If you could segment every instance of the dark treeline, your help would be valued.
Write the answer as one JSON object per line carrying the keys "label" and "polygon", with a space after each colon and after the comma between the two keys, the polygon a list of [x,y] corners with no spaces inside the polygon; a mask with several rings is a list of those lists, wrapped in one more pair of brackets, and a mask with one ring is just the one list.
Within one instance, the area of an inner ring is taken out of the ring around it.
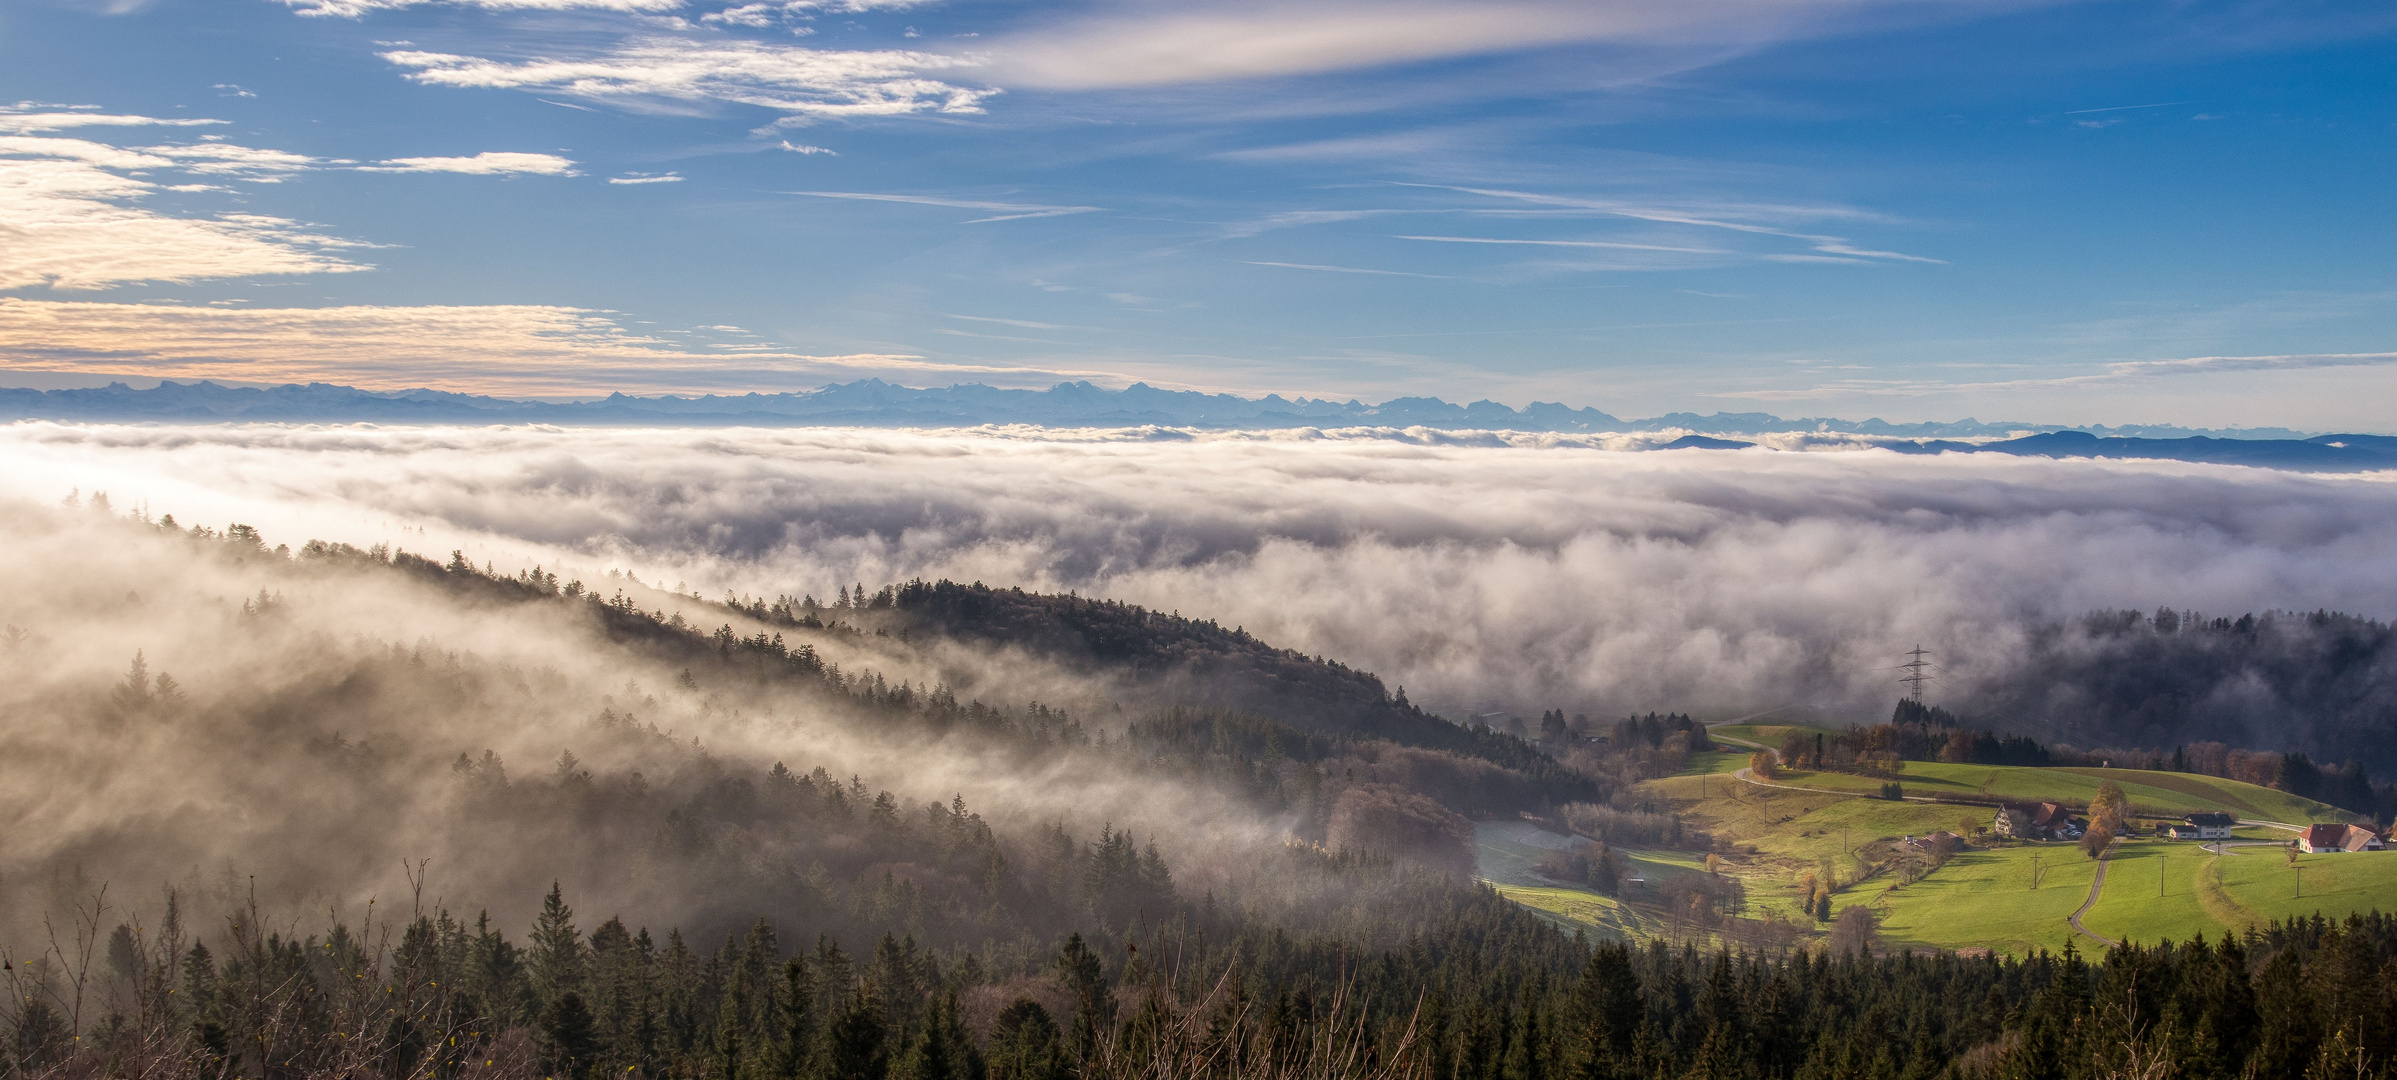
{"label": "dark treeline", "polygon": [[1226,630],[1214,622],[1161,613],[1114,601],[1039,594],[943,581],[890,586],[867,603],[886,603],[910,624],[962,639],[1001,642],[1121,673],[1150,696],[1191,706],[1232,710],[1269,718],[1312,731],[1387,741],[1478,758],[1527,775],[1549,798],[1561,802],[1593,795],[1586,778],[1563,768],[1525,740],[1503,733],[1452,723],[1408,703],[1403,688],[1392,694],[1376,676],[1333,661],[1267,645],[1237,628]]}
{"label": "dark treeline", "polygon": [[2319,763],[2358,763],[2362,771],[2383,781],[2397,781],[2397,629],[2377,620],[2329,611],[2251,613],[2232,618],[2161,609],[2154,612],[2106,611],[2038,629],[2024,657],[2003,674],[1961,690],[1960,710],[1995,722],[1995,726],[2081,746],[2162,748],[2210,742],[2262,751],[2303,753]]}
{"label": "dark treeline", "polygon": [[2300,919],[2217,940],[2115,949],[2094,964],[2071,950],[2022,958],[1840,952],[1745,954],[1582,942],[1477,889],[1434,885],[1402,933],[1296,936],[1215,910],[1184,913],[1140,932],[1066,939],[1013,967],[883,934],[853,954],[829,937],[788,941],[763,919],[711,945],[606,919],[586,932],[555,889],[523,938],[434,909],[385,925],[286,935],[237,913],[220,932],[196,933],[171,905],[152,926],[85,917],[89,947],[9,967],[8,1076],[505,1076],[1001,1080],[1080,1077],[1471,1077],[1480,1080],[1983,1077],[2034,1080],[2120,1077],[2386,1078],[2397,1049],[2397,918]]}
{"label": "dark treeline", "polygon": [[2196,773],[2271,787],[2387,822],[2397,813],[2397,784],[2373,783],[2361,762],[2351,759],[2336,768],[2320,765],[2303,752],[2242,750],[2209,741],[2154,748],[2080,748],[1976,728],[1946,709],[1903,698],[1897,703],[1889,723],[1827,733],[1793,733],[1777,748],[1779,760],[1790,767],[1874,774],[1895,773],[1906,760],[2036,767],[2100,767]]}
{"label": "dark treeline", "polygon": [[[1114,680],[1123,698],[1157,707],[1257,717],[1306,734],[1289,745],[1324,736],[1336,742],[1388,742],[1483,761],[1518,774],[1506,787],[1517,793],[1508,807],[1457,807],[1467,812],[1506,811],[1603,796],[1604,788],[1523,737],[1452,722],[1409,703],[1403,688],[1392,692],[1377,677],[1334,660],[1270,646],[1240,629],[1115,601],[919,579],[874,590],[844,586],[829,604],[808,595],[767,599],[727,596],[725,608],[770,626],[864,630],[905,638],[921,635],[1021,649],[1093,676]],[[761,639],[733,643],[756,650],[766,643]],[[1285,750],[1294,760],[1317,760]]]}

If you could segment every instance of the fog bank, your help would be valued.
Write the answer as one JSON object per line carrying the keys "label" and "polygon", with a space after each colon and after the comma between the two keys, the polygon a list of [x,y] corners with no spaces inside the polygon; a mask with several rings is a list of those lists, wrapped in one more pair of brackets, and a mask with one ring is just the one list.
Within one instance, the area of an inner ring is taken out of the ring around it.
{"label": "fog bank", "polygon": [[317,536],[580,573],[623,567],[651,581],[701,592],[830,597],[841,585],[939,577],[1102,595],[1240,626],[1270,641],[1362,666],[1441,709],[1746,711],[1806,700],[1876,712],[1895,694],[1893,665],[1917,642],[1936,653],[1957,686],[2007,665],[2031,623],[2102,607],[2188,607],[2211,613],[2326,607],[2384,617],[2397,611],[2397,490],[2381,475],[2327,477],[2195,464],[1756,450],[1628,453],[1572,437],[1038,431],[614,430],[80,426],[28,423],[0,430],[7,491],[53,501],[73,486],[192,521],[252,523],[278,540]]}

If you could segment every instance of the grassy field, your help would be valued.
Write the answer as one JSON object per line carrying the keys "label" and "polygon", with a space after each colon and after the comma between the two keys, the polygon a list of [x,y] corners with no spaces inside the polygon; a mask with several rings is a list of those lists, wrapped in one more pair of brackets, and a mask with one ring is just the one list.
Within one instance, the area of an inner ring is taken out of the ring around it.
{"label": "grassy field", "polygon": [[1492,883],[1498,892],[1507,898],[1534,910],[1567,927],[1591,932],[1600,937],[1636,939],[1654,936],[1662,931],[1662,919],[1652,911],[1623,903],[1585,890],[1558,886],[1524,886]]}
{"label": "grassy field", "polygon": [[[1655,913],[1587,890],[1553,882],[1532,869],[1564,839],[1519,822],[1484,822],[1476,825],[1477,875],[1506,897],[1563,925],[1586,929],[1608,937],[1643,937],[1661,933],[1661,918]],[[1702,872],[1702,865],[1689,862],[1693,857],[1650,857],[1626,852],[1633,873],[1653,878],[1667,873]]]}
{"label": "grassy field", "polygon": [[1779,748],[1789,735],[1800,733],[1809,735],[1822,734],[1827,737],[1835,733],[1832,729],[1795,724],[1752,723],[1723,725],[1708,728],[1710,735],[1721,736],[1728,740],[1757,744],[1769,748]]}
{"label": "grassy field", "polygon": [[1752,752],[1743,748],[1733,748],[1729,750],[1701,751],[1691,754],[1687,764],[1680,775],[1714,774],[1731,773],[1748,766]]}
{"label": "grassy field", "polygon": [[[2053,801],[2085,805],[2104,781],[2114,780],[2131,800],[2134,815],[2175,817],[2196,812],[2229,812],[2239,818],[2298,824],[2317,821],[2359,821],[2354,815],[2323,804],[2264,787],[2193,774],[2098,768],[2037,768],[1906,761],[1903,771],[1890,777],[1900,783],[1909,795],[1935,796],[1943,793],[2027,801]],[[1877,793],[1885,777],[1790,770],[1777,777],[1779,783],[1861,793]]]}
{"label": "grassy field", "polygon": [[[2073,847],[2041,845],[1960,853],[1938,871],[1911,885],[1888,888],[1869,883],[1835,899],[1835,912],[1857,902],[1869,904],[1882,915],[1881,932],[1892,944],[1955,948],[1982,948],[2018,954],[2037,948],[2056,950],[2075,936],[2066,918],[2085,901],[2097,865]],[[2083,937],[2078,944],[2086,952],[2099,944]],[[2037,889],[2033,888],[2034,869],[2041,871]]]}
{"label": "grassy field", "polygon": [[[2198,931],[2215,936],[2272,920],[2319,913],[2328,918],[2342,918],[2351,912],[2397,910],[2397,853],[2300,854],[2293,865],[2279,847],[2232,848],[2220,857],[2189,843],[2143,842],[2119,845],[2113,855],[2102,898],[2084,921],[2093,931],[2122,940],[2151,943],[2164,939],[2184,940]],[[2303,897],[2297,896],[2300,875],[2303,879]]]}
{"label": "grassy field", "polygon": [[[2067,917],[2087,899],[2096,864],[2069,843],[1985,847],[1960,853],[1937,869],[1901,839],[1945,830],[1976,837],[1993,813],[1982,805],[1876,799],[1882,779],[1834,773],[1783,772],[1777,781],[1825,792],[1763,788],[1728,775],[1747,765],[1747,750],[1694,754],[1682,773],[1638,785],[1643,803],[1714,835],[1725,852],[1719,870],[1743,880],[1752,916],[1779,915],[1804,928],[1817,925],[1801,908],[1807,878],[1835,882],[1834,911],[1865,904],[1880,916],[1883,936],[1894,945],[2021,952],[2058,949],[2075,938],[2086,952],[2103,946],[2071,929]],[[2097,935],[2143,943],[2233,932],[2272,918],[2397,908],[2397,852],[2302,856],[2293,872],[2280,846],[2234,847],[2219,857],[2191,843],[2132,839],[2114,849],[2102,894],[2083,921]],[[2106,779],[2121,785],[2139,811],[2158,816],[2221,810],[2249,819],[2285,822],[2354,820],[2350,814],[2270,789],[2197,775],[2108,769],[2026,768],[1910,762],[1897,778],[1911,795],[1944,791],[2015,799],[2085,803]],[[1660,913],[1543,879],[1530,869],[1562,838],[1540,835],[1525,823],[1496,823],[1480,829],[1482,875],[1510,897],[1561,923],[1640,938],[1664,932]],[[1651,880],[1704,871],[1704,855],[1619,849],[1631,872]],[[1793,727],[1749,724],[1716,729],[1717,733],[1775,746]],[[2279,842],[2291,834],[2266,828],[2241,828],[2240,837]],[[2293,895],[2302,872],[2305,896]]]}
{"label": "grassy field", "polygon": [[[2242,917],[2263,921],[2316,913],[2341,917],[2352,911],[2397,910],[2397,852],[2380,852],[2298,855],[2295,873],[2283,853],[2275,849],[2231,849],[2239,854],[2224,857],[2214,872],[2222,891]],[[2303,896],[2297,895],[2300,876]]]}
{"label": "grassy field", "polygon": [[[2093,932],[2118,940],[2151,944],[2166,938],[2184,940],[2201,931],[2211,938],[2228,928],[2218,914],[2224,906],[2201,893],[2201,881],[2218,859],[2209,851],[2188,843],[2147,841],[2119,843],[2110,856],[2107,882],[2099,901],[2083,919]],[[2282,860],[2276,850],[2264,851],[2274,863]],[[2229,859],[2255,858],[2259,856],[2233,855]]]}

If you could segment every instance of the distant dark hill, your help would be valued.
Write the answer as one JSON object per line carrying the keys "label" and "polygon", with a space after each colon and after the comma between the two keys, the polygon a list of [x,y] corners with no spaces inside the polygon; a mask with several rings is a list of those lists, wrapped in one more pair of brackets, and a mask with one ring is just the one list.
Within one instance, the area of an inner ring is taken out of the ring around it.
{"label": "distant dark hill", "polygon": [[1153,701],[1239,712],[1278,721],[1300,731],[1358,739],[1378,739],[1482,759],[1529,775],[1559,801],[1593,796],[1596,787],[1517,737],[1478,728],[1467,728],[1427,713],[1388,691],[1376,676],[1324,659],[1269,645],[1240,630],[1118,602],[920,580],[888,590],[873,604],[888,604],[910,627],[968,641],[1018,646],[1092,673],[1111,672],[1126,679]]}
{"label": "distant dark hill", "polygon": [[1687,435],[1654,449],[1661,450],[1698,449],[1718,450],[1747,448],[1757,445],[1751,442],[1725,439],[1696,435]]}
{"label": "distant dark hill", "polygon": [[1980,444],[1934,441],[1895,448],[1912,452],[1964,451],[2060,458],[2157,459],[2240,465],[2303,471],[2364,471],[2397,467],[2397,438],[2363,435],[2330,435],[2307,439],[2227,439],[2198,436],[2168,439],[2100,436],[2082,431],[2058,431],[2000,442]]}
{"label": "distant dark hill", "polygon": [[[1258,430],[1316,427],[1414,427],[1571,433],[1684,431],[1745,434],[1819,432],[1930,440],[2001,437],[2055,425],[1964,420],[1897,424],[1874,419],[1784,418],[1762,413],[1673,414],[1628,420],[1594,409],[1537,401],[1519,410],[1488,400],[1459,405],[1428,397],[1400,397],[1378,404],[1268,394],[1257,398],[1164,389],[1139,383],[1114,391],[1085,381],[1061,383],[1041,391],[970,384],[918,389],[868,379],[811,390],[762,394],[639,397],[621,394],[580,402],[529,401],[429,390],[373,391],[331,384],[242,387],[170,380],[139,391],[121,383],[100,387],[43,391],[0,388],[0,419],[175,422],[386,423],[543,423],[590,426],[804,426],[941,427],[1019,424],[1059,427],[1163,427]],[[2203,434],[2302,440],[2302,433],[2269,428],[2207,433],[2165,426],[2078,429],[2105,436],[2167,439]],[[2379,436],[2329,436],[2355,447]]]}

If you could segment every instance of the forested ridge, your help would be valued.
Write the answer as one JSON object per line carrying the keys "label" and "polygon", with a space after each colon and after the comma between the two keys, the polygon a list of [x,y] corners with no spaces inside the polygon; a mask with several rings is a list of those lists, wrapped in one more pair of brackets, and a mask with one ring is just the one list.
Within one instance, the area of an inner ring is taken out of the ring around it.
{"label": "forested ridge", "polygon": [[2382,782],[2397,781],[2397,629],[2378,619],[2329,611],[2271,611],[2228,617],[2162,608],[2154,612],[2104,611],[2038,628],[2021,655],[1993,674],[1978,676],[1950,694],[1954,708],[1978,724],[2084,747],[2163,748],[2205,742],[2258,751],[2299,752],[2327,765],[2353,761]]}
{"label": "forested ridge", "polygon": [[[1711,745],[1690,716],[1649,714],[1599,728],[1555,710],[1536,742],[1430,717],[1367,675],[1197,621],[1114,603],[933,581],[812,598],[702,600],[615,577],[598,585],[328,541],[272,549],[258,532],[114,518],[2,523],[107,583],[16,578],[15,608],[44,615],[0,638],[0,757],[12,762],[11,835],[0,839],[7,1070],[16,1076],[1355,1077],[2046,1076],[2179,1075],[2386,1076],[2397,1000],[2397,927],[2384,917],[2263,927],[2234,941],[2025,958],[1887,955],[1865,937],[1730,950],[1591,942],[1473,882],[1473,819],[1534,817],[1614,844],[1708,847],[1630,792]],[[165,641],[95,678],[78,641]],[[1067,707],[1025,689],[1091,687]]]}

